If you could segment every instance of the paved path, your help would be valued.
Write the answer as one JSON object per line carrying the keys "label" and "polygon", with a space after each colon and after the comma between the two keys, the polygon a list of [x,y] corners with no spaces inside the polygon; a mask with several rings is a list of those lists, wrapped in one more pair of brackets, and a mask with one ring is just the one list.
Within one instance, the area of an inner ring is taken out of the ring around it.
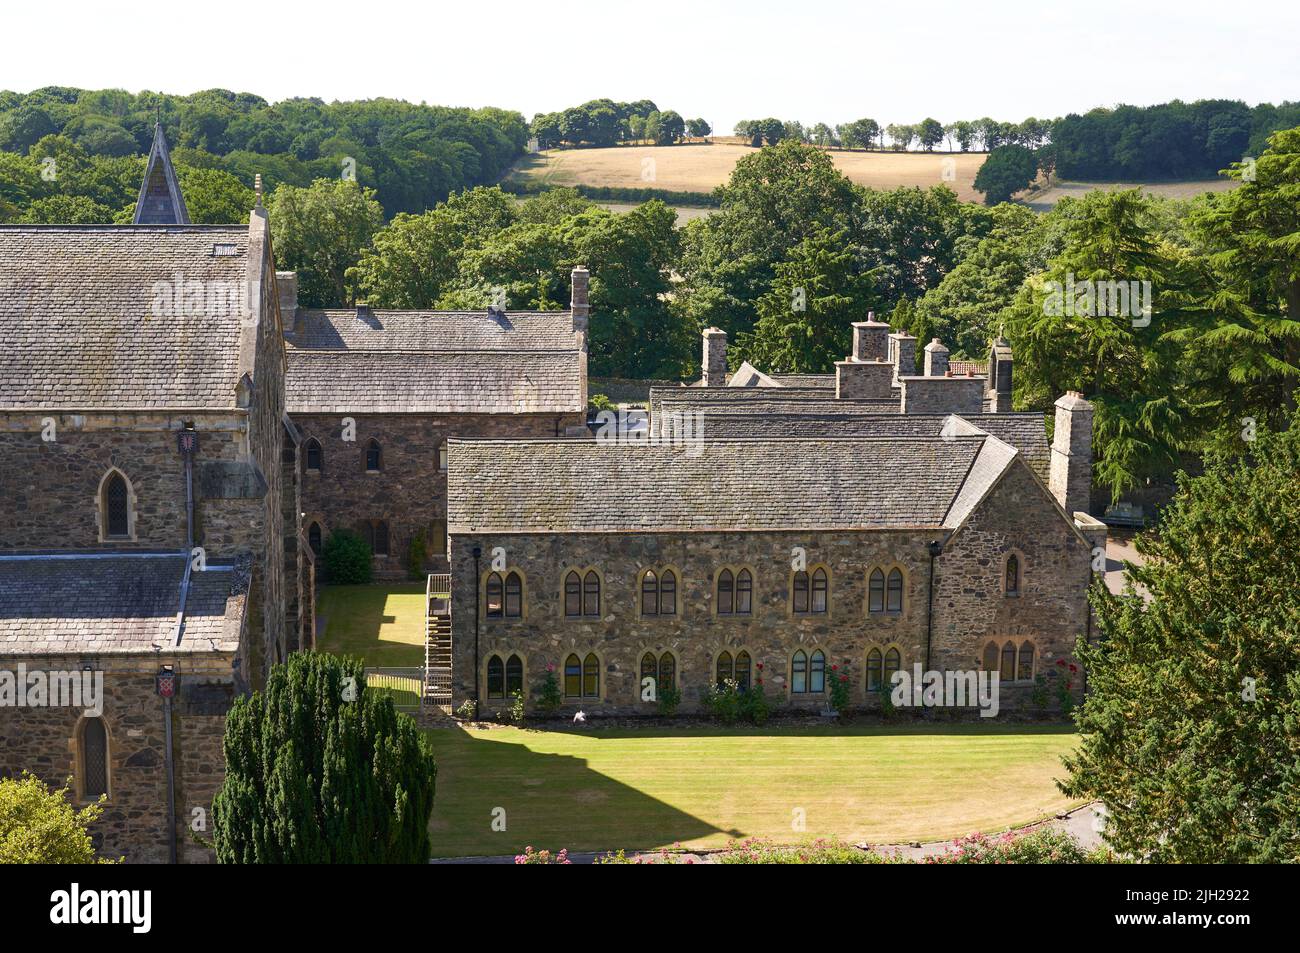
{"label": "paved path", "polygon": [[[1043,827],[1063,830],[1070,834],[1087,850],[1102,844],[1096,821],[1098,804],[1090,804],[1042,823],[1018,829],[1024,831],[1035,830]],[[905,857],[916,860],[944,853],[952,841],[940,841],[918,845],[870,845],[878,851],[892,853],[896,852]],[[514,855],[503,856],[433,859],[430,864],[514,864]],[[571,852],[568,856],[572,864],[592,864],[603,852]],[[682,862],[710,864],[714,862],[712,853],[686,853],[677,855]],[[643,856],[656,857],[656,852],[645,852]],[[859,845],[864,849],[869,845]]]}

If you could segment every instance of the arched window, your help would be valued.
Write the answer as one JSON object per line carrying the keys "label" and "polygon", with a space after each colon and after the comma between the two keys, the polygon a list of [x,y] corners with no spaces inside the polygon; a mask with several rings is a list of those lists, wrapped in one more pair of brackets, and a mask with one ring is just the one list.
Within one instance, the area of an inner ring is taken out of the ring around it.
{"label": "arched window", "polygon": [[1033,681],[1034,653],[1034,645],[1027,641],[1020,646],[1017,670],[1017,680],[1024,681]]}
{"label": "arched window", "polygon": [[752,588],[752,576],[748,569],[741,569],[736,576],[735,609],[735,614],[748,616],[751,612]]}
{"label": "arched window", "polygon": [[815,693],[825,692],[825,656],[822,651],[816,650],[810,655],[809,674],[809,693]]}
{"label": "arched window", "polygon": [[598,698],[600,693],[599,685],[600,679],[599,661],[595,653],[589,653],[583,661],[583,698]]}
{"label": "arched window", "polygon": [[651,616],[659,614],[659,589],[656,574],[651,570],[647,570],[643,576],[642,581],[642,614]]}
{"label": "arched window", "polygon": [[576,654],[571,654],[566,659],[564,669],[564,693],[566,697],[577,698],[582,697],[582,662]]}
{"label": "arched window", "polygon": [[447,522],[444,518],[431,521],[430,528],[430,556],[438,559],[447,558]]}
{"label": "arched window", "polygon": [[104,538],[117,539],[130,537],[130,496],[127,481],[121,473],[113,471],[104,482],[102,494],[103,532]]}
{"label": "arched window", "polygon": [[600,579],[595,571],[591,570],[586,573],[583,584],[583,615],[595,617],[600,615]]}
{"label": "arched window", "polygon": [[817,568],[812,575],[812,587],[811,612],[815,614],[825,614],[828,610],[828,577],[825,569]]}
{"label": "arched window", "polygon": [[998,671],[999,649],[995,642],[990,642],[985,647],[982,660],[982,668],[986,671]]}
{"label": "arched window", "polygon": [[903,609],[903,577],[901,571],[896,568],[890,571],[887,579],[886,602],[886,613],[901,613]]}
{"label": "arched window", "polygon": [[491,572],[487,577],[485,588],[486,592],[486,614],[488,618],[499,618],[504,616],[503,584],[502,578],[497,572]]}
{"label": "arched window", "polygon": [[365,467],[367,472],[380,472],[382,464],[382,451],[380,445],[376,439],[372,438],[367,441],[365,452]]}
{"label": "arched window", "polygon": [[571,571],[565,576],[565,615],[569,617],[577,617],[582,615],[581,596],[581,581],[577,572]]}
{"label": "arched window", "polygon": [[446,472],[448,468],[448,442],[444,439],[440,444],[438,450],[438,469],[442,472]]}
{"label": "arched window", "polygon": [[718,655],[716,663],[716,684],[719,688],[723,687],[725,681],[734,678],[734,661],[732,655],[725,650]]}
{"label": "arched window", "polygon": [[504,699],[506,694],[504,665],[500,656],[492,654],[487,661],[487,695],[489,699]]}
{"label": "arched window", "polygon": [[660,580],[660,587],[659,610],[661,615],[676,615],[677,578],[673,570],[665,570]]}
{"label": "arched window", "polygon": [[735,679],[740,689],[746,691],[750,688],[752,673],[752,662],[749,654],[742,650],[735,656]]}
{"label": "arched window", "polygon": [[901,654],[897,648],[891,648],[885,653],[884,660],[884,664],[883,681],[885,685],[893,685],[893,675],[899,671],[901,667]]}
{"label": "arched window", "polygon": [[102,718],[96,717],[88,717],[83,720],[81,731],[82,793],[85,798],[96,798],[109,792],[109,764],[107,735]]}
{"label": "arched window", "polygon": [[869,613],[883,613],[885,609],[885,577],[882,570],[877,568],[872,570],[869,576],[869,596],[868,609]]}
{"label": "arched window", "polygon": [[675,659],[671,653],[666,652],[657,658],[652,652],[648,652],[643,655],[641,662],[641,675],[642,683],[647,677],[654,680],[657,700],[659,693],[672,690],[675,686],[675,672],[676,666]]}
{"label": "arched window", "polygon": [[316,556],[320,556],[322,549],[322,528],[319,522],[314,521],[309,525],[308,536],[309,545],[312,551]]}
{"label": "arched window", "polygon": [[315,438],[309,438],[305,445],[305,451],[306,469],[310,471],[321,471],[322,451],[320,442]]}
{"label": "arched window", "polygon": [[792,663],[791,692],[801,694],[807,692],[807,655],[801,650],[797,650],[793,656]]}
{"label": "arched window", "polygon": [[718,575],[717,590],[717,614],[722,615],[730,615],[735,613],[735,581],[732,572],[724,568]]}
{"label": "arched window", "polygon": [[1020,592],[1020,568],[1019,559],[1014,553],[1007,557],[1005,568],[1005,595],[1009,597],[1017,597]]}
{"label": "arched window", "polygon": [[878,691],[882,685],[883,671],[883,656],[879,648],[874,648],[868,653],[866,667],[867,691]]}
{"label": "arched window", "polygon": [[375,551],[375,528],[373,522],[368,521],[361,523],[360,530],[361,535],[373,555]]}
{"label": "arched window", "polygon": [[809,610],[809,574],[805,571],[798,571],[793,574],[792,585],[792,611],[797,614],[806,614]]}
{"label": "arched window", "polygon": [[1000,680],[1007,682],[1014,681],[1016,670],[1016,649],[1015,644],[1009,641],[1002,647],[1001,659]]}
{"label": "arched window", "polygon": [[374,523],[374,542],[373,553],[377,556],[389,556],[389,533],[388,524],[381,520]]}
{"label": "arched window", "polygon": [[518,571],[510,571],[506,576],[504,582],[504,616],[512,618],[518,618],[522,616],[522,579]]}
{"label": "arched window", "polygon": [[523,662],[517,654],[512,654],[506,662],[505,669],[505,691],[508,696],[512,696],[516,692],[523,692]]}

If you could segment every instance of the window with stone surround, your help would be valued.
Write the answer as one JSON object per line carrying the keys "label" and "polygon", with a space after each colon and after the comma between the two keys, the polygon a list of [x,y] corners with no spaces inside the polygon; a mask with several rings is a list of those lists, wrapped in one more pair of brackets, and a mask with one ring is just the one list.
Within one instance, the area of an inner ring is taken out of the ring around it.
{"label": "window with stone surround", "polygon": [[512,696],[517,691],[522,691],[524,680],[522,660],[518,654],[512,653],[503,660],[501,655],[495,653],[489,656],[486,666],[487,698],[497,700],[503,700]]}
{"label": "window with stone surround", "polygon": [[571,618],[600,617],[601,580],[599,574],[593,569],[574,569],[564,575],[564,616]]}
{"label": "window with stone surround", "polygon": [[308,439],[305,445],[305,465],[307,470],[319,472],[321,470],[322,458],[322,450],[320,442],[314,437]]}
{"label": "window with stone surround", "polygon": [[388,557],[389,553],[389,527],[385,520],[369,520],[363,522],[360,527],[361,534],[374,556]]}
{"label": "window with stone surround", "polygon": [[382,448],[376,439],[372,438],[367,441],[365,449],[365,468],[367,472],[379,472],[382,468]]}
{"label": "window with stone surround", "polygon": [[1004,595],[1009,598],[1018,598],[1021,592],[1022,580],[1022,556],[1016,552],[1009,553],[1004,561],[1003,574],[1003,587]]}
{"label": "window with stone surround", "polygon": [[795,652],[792,658],[790,684],[792,694],[819,694],[825,692],[825,654],[820,650],[813,650],[810,654],[801,649]]}
{"label": "window with stone surround", "polygon": [[659,570],[649,569],[644,571],[641,578],[640,595],[640,612],[643,617],[672,617],[677,615],[677,584],[678,578],[676,572],[670,568],[663,568]]}
{"label": "window with stone surround", "polygon": [[675,656],[670,652],[665,652],[658,656],[651,652],[646,652],[641,658],[641,682],[643,686],[645,678],[652,678],[655,686],[655,696],[657,700],[659,692],[673,690],[676,685],[676,676],[677,666]]}
{"label": "window with stone surround", "polygon": [[750,569],[742,567],[724,567],[717,574],[716,585],[715,613],[720,616],[748,616],[752,614],[752,601],[753,575]]}
{"label": "window with stone surround", "polygon": [[521,573],[516,570],[511,570],[505,573],[489,572],[486,577],[484,585],[485,593],[485,613],[488,619],[517,618],[523,617],[523,579]]}
{"label": "window with stone surround", "polygon": [[438,450],[438,469],[442,472],[446,472],[448,468],[448,441],[444,439],[440,444]]}
{"label": "window with stone surround", "polygon": [[82,722],[79,734],[79,747],[81,775],[81,794],[84,799],[94,799],[109,793],[109,757],[107,733],[101,717],[85,717]]}
{"label": "window with stone surround", "polygon": [[896,646],[879,647],[874,646],[867,652],[865,671],[865,687],[867,692],[874,692],[892,687],[892,675],[901,669],[901,653]]}
{"label": "window with stone surround", "polygon": [[809,571],[797,571],[792,574],[791,583],[791,612],[796,615],[823,614],[828,612],[829,572],[823,567],[815,567]]}
{"label": "window with stone surround", "polygon": [[566,698],[579,699],[600,699],[600,661],[593,652],[580,659],[576,653],[568,655],[564,664],[564,694]]}
{"label": "window with stone surround", "polygon": [[309,526],[308,533],[308,542],[313,554],[318,557],[321,555],[323,544],[323,531],[320,523],[316,521],[312,521]]}
{"label": "window with stone surround", "polygon": [[1009,639],[1004,642],[990,641],[985,646],[982,655],[982,670],[999,672],[1000,682],[1033,682],[1035,675],[1036,647],[1031,640],[1022,640],[1018,646],[1014,640]]}
{"label": "window with stone surround", "polygon": [[898,568],[873,567],[868,574],[868,614],[897,615],[903,614],[905,607],[905,586],[903,572]]}
{"label": "window with stone surround", "polygon": [[741,691],[747,691],[751,685],[753,664],[750,654],[744,650],[739,651],[733,656],[728,650],[724,650],[718,654],[716,662],[716,685],[721,689],[727,680],[734,680]]}
{"label": "window with stone surround", "polygon": [[131,485],[124,474],[116,468],[111,468],[101,481],[99,499],[100,541],[135,539],[135,499]]}

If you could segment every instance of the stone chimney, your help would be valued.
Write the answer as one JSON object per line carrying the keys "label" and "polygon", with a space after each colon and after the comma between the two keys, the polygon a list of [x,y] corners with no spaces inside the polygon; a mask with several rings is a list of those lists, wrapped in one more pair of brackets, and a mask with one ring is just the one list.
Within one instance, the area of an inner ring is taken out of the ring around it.
{"label": "stone chimney", "polygon": [[915,354],[916,344],[916,338],[904,331],[888,335],[889,345],[889,360],[895,365],[894,378],[896,383],[901,376],[914,376],[916,372]]}
{"label": "stone chimney", "polygon": [[866,322],[853,322],[853,344],[852,359],[858,361],[882,361],[887,359],[889,324],[875,320],[873,311]]}
{"label": "stone chimney", "polygon": [[1071,517],[1077,512],[1088,513],[1090,502],[1092,463],[1092,439],[1093,405],[1078,392],[1070,391],[1056,401],[1055,423],[1050,463],[1049,488],[1053,495]]}
{"label": "stone chimney", "polygon": [[869,361],[849,360],[836,362],[836,399],[862,399],[867,398],[888,399],[892,397],[893,365],[885,361],[867,360]]}
{"label": "stone chimney", "polygon": [[708,387],[721,387],[726,385],[727,357],[727,332],[711,326],[703,331],[702,376],[702,385]]}
{"label": "stone chimney", "polygon": [[296,330],[298,311],[298,277],[296,271],[276,271],[275,277],[282,327],[285,333],[290,333]]}
{"label": "stone chimney", "polygon": [[1009,343],[1000,336],[992,344],[989,357],[986,393],[987,397],[987,411],[991,413],[1010,413],[1012,409],[1012,352]]}
{"label": "stone chimney", "polygon": [[924,349],[924,376],[931,377],[943,377],[947,374],[949,359],[949,350],[942,344],[938,338],[934,338]]}
{"label": "stone chimney", "polygon": [[589,306],[588,299],[589,273],[585,265],[577,265],[571,271],[571,304],[572,326],[575,333],[587,334],[589,327]]}

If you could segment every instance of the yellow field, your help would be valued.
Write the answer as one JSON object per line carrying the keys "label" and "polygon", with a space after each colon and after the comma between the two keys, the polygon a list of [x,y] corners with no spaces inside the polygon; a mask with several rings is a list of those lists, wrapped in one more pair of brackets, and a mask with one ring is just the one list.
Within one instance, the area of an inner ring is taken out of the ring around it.
{"label": "yellow field", "polygon": [[[675,191],[708,192],[727,181],[738,159],[757,151],[746,145],[720,142],[657,147],[645,146],[552,150],[523,158],[511,176],[523,181],[544,181],[555,186],[654,188]],[[947,184],[964,200],[977,201],[982,197],[971,186],[985,154],[905,153],[830,151],[836,166],[854,182],[878,189]]]}

